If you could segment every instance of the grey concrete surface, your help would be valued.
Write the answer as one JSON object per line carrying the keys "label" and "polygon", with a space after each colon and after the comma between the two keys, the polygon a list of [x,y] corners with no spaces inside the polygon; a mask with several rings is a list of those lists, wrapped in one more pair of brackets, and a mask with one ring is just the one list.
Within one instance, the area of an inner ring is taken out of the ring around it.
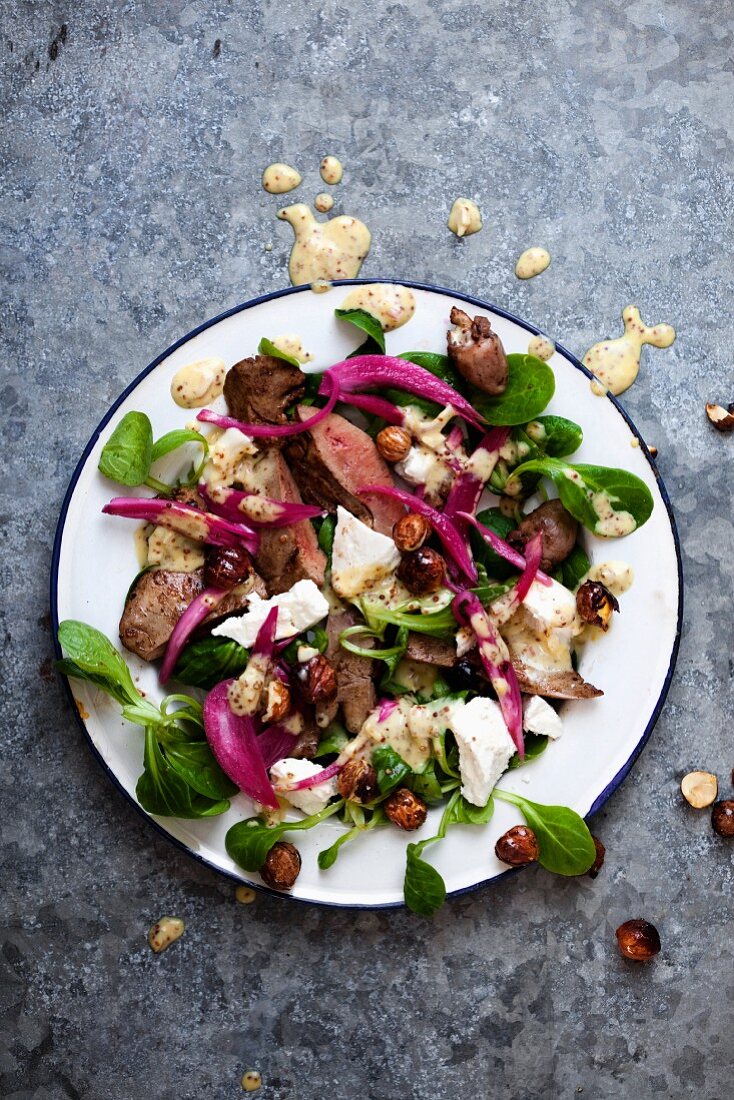
{"label": "grey concrete surface", "polygon": [[[5,133],[2,182],[2,440],[11,475],[2,479],[2,896],[3,924],[0,1094],[13,1100],[235,1098],[244,1069],[259,1068],[267,1100],[339,1098],[649,1098],[732,1095],[732,852],[701,815],[682,807],[676,784],[692,765],[714,770],[729,794],[732,764],[732,438],[714,434],[703,416],[704,401],[732,399],[732,8],[712,0],[548,0],[291,2],[2,0],[0,25]],[[375,236],[364,274],[426,279],[482,295],[531,319],[580,354],[600,336],[618,334],[622,306],[636,301],[646,321],[673,323],[680,336],[670,351],[645,350],[640,380],[623,401],[654,445],[678,514],[687,581],[685,628],[677,675],[661,722],[632,775],[594,822],[608,853],[598,880],[557,881],[536,869],[450,904],[430,923],[401,911],[374,913],[297,908],[264,897],[248,908],[235,904],[232,886],[159,839],[115,791],[92,759],[52,670],[47,589],[53,530],[66,484],[89,434],[122,387],[171,341],[214,312],[285,284],[290,229],[273,218],[278,202],[258,187],[263,166],[278,158],[303,170],[305,199],[319,191],[318,160],[327,151],[342,156],[347,169],[336,209],[364,217]],[[664,950],[654,963],[638,968],[617,956],[613,932],[620,920],[643,915],[659,926]],[[461,244],[443,226],[456,194],[477,196],[485,215],[485,231]],[[164,911],[186,918],[185,938],[159,958],[146,948],[146,928]],[[542,241],[554,255],[550,270],[526,285],[514,279],[514,259],[524,247]]]}

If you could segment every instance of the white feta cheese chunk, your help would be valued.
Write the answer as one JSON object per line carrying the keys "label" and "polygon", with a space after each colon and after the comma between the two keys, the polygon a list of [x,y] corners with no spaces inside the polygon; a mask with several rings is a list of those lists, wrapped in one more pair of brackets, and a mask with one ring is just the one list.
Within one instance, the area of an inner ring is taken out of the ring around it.
{"label": "white feta cheese chunk", "polygon": [[278,607],[278,614],[275,637],[280,640],[301,633],[320,622],[329,612],[329,603],[313,581],[305,579],[296,583],[289,591],[264,600],[255,593],[250,594],[248,608],[243,614],[231,617],[212,629],[212,635],[230,638],[246,648],[251,648],[259,630],[273,606]]}
{"label": "white feta cheese chunk", "polygon": [[477,643],[476,636],[471,627],[461,627],[456,634],[456,646],[457,658],[461,658],[475,648]]}
{"label": "white feta cheese chunk", "polygon": [[476,697],[468,703],[455,706],[450,722],[459,750],[459,766],[462,782],[461,793],[468,802],[481,807],[485,806],[494,787],[506,768],[515,751],[515,746],[505,724],[499,705],[493,700],[482,697]]}
{"label": "white feta cheese chunk", "polygon": [[323,765],[304,759],[286,758],[273,765],[270,770],[270,778],[276,793],[285,799],[293,806],[308,816],[319,812],[337,792],[336,776],[312,787],[294,791],[286,789],[289,785],[317,775],[324,770]]}
{"label": "white feta cheese chunk", "polygon": [[355,598],[394,572],[400,562],[400,555],[392,539],[370,528],[340,505],[337,510],[337,524],[334,535],[332,554],[332,585],[338,595],[347,599]]}
{"label": "white feta cheese chunk", "polygon": [[419,485],[426,484],[429,480],[437,460],[435,453],[423,446],[412,446],[405,459],[395,464],[395,470],[404,480],[413,485]]}
{"label": "white feta cheese chunk", "polygon": [[203,480],[213,486],[230,484],[235,478],[241,463],[246,459],[255,455],[257,451],[256,446],[251,438],[236,428],[228,428],[210,444],[209,456],[203,472]]}
{"label": "white feta cheese chunk", "polygon": [[522,603],[528,624],[541,635],[554,631],[560,634],[566,632],[570,643],[576,620],[576,598],[572,592],[554,579],[549,586],[535,580]]}
{"label": "white feta cheese chunk", "polygon": [[560,737],[563,731],[563,725],[561,717],[547,701],[540,696],[527,696],[523,702],[523,727],[525,731],[547,736],[554,740]]}

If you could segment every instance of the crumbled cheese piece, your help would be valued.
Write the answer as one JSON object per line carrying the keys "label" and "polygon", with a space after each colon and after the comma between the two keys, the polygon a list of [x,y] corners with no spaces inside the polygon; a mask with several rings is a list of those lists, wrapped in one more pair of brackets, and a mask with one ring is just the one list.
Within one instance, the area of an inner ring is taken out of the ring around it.
{"label": "crumbled cheese piece", "polygon": [[332,554],[332,584],[337,594],[347,599],[355,598],[392,573],[400,563],[400,554],[391,538],[373,530],[339,505],[337,512],[337,524],[334,535]]}
{"label": "crumbled cheese piece", "polygon": [[483,697],[476,697],[468,703],[456,706],[451,717],[451,725],[459,750],[459,766],[462,783],[461,794],[475,806],[485,806],[496,783],[505,770],[515,751],[515,746],[505,724],[499,705],[493,700]]}
{"label": "crumbled cheese piece", "polygon": [[553,631],[559,636],[566,635],[569,643],[576,623],[576,598],[571,591],[553,579],[549,587],[536,580],[531,586],[522,604],[528,624],[542,636]]}
{"label": "crumbled cheese piece", "polygon": [[563,725],[561,717],[547,701],[540,696],[528,696],[523,700],[523,727],[525,731],[547,736],[554,740],[560,737],[563,731]]}
{"label": "crumbled cheese piece", "polygon": [[256,454],[258,450],[252,439],[236,428],[227,428],[210,446],[209,456],[203,472],[203,479],[216,485],[223,484],[229,484],[234,480],[239,466],[245,459]]}
{"label": "crumbled cheese piece", "polygon": [[476,636],[473,630],[469,627],[462,627],[457,631],[456,638],[456,642],[457,658],[461,658],[471,651],[477,644]]}
{"label": "crumbled cheese piece", "polygon": [[278,614],[275,637],[281,639],[301,633],[320,622],[328,613],[330,605],[313,581],[305,579],[296,583],[289,591],[264,600],[254,592],[250,595],[248,608],[243,614],[231,617],[212,629],[212,635],[230,638],[246,648],[252,646],[261,627],[272,607],[278,607]]}
{"label": "crumbled cheese piece", "polygon": [[291,784],[316,775],[325,769],[321,765],[305,759],[287,758],[275,763],[270,770],[270,778],[276,793],[287,800],[291,805],[300,810],[307,816],[319,812],[337,792],[336,778],[334,777],[312,787],[294,791],[285,789]]}
{"label": "crumbled cheese piece", "polygon": [[306,663],[319,655],[319,650],[313,646],[305,645],[298,646],[297,655],[298,663]]}

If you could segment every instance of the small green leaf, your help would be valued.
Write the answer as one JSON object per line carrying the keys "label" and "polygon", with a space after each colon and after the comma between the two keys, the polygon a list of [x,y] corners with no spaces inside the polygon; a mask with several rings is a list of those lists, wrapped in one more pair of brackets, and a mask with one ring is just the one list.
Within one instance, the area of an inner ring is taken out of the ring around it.
{"label": "small green leaf", "polygon": [[551,414],[538,417],[526,425],[525,431],[530,440],[542,451],[550,457],[565,457],[575,452],[580,447],[583,440],[583,431],[579,425],[563,417]]}
{"label": "small green leaf", "polygon": [[368,339],[348,357],[353,357],[358,354],[385,353],[385,336],[379,320],[365,310],[360,308],[344,310],[335,309],[335,316],[354,325],[366,334]]}
{"label": "small green leaf", "polygon": [[148,476],[152,460],[153,439],[150,421],[145,413],[132,411],[126,414],[116,427],[102,451],[98,467],[102,474],[114,481],[132,487],[142,485]]}
{"label": "small green leaf", "polygon": [[[475,560],[483,565],[488,575],[495,579],[503,579],[517,574],[517,569],[493,550],[478,531],[472,528],[470,538]],[[478,513],[477,520],[499,537],[506,541],[508,534],[518,526],[513,519],[504,515],[498,507],[490,507]]]}
{"label": "small green leaf", "polygon": [[170,816],[188,819],[193,819],[217,816],[227,811],[230,805],[228,799],[207,797],[193,790],[188,784],[167,762],[162,753],[154,731],[148,727],[145,734],[144,771],[136,786],[136,798],[146,812],[159,816]]}
{"label": "small green leaf", "polygon": [[188,786],[198,793],[214,800],[232,798],[240,789],[223,772],[215,760],[210,747],[207,741],[185,742],[170,743],[165,745],[165,758],[167,763]]}
{"label": "small green leaf", "polygon": [[317,759],[328,755],[339,754],[346,746],[350,740],[349,736],[343,726],[336,722],[332,722],[325,731],[325,737],[319,742],[315,756]]}
{"label": "small green leaf", "polygon": [[406,905],[411,911],[424,916],[431,916],[442,906],[446,898],[446,888],[443,878],[437,870],[421,858],[421,851],[426,842],[408,844],[407,848],[404,887],[404,896]]}
{"label": "small green leaf", "polygon": [[263,337],[260,341],[258,347],[258,354],[271,356],[282,360],[300,369],[301,364],[298,359],[286,353],[276,346],[270,339]]}
{"label": "small green leaf", "polygon": [[402,784],[407,777],[411,775],[412,769],[392,747],[386,745],[374,749],[372,753],[372,763],[377,775],[378,788],[383,795],[390,792]]}
{"label": "small green leaf", "polygon": [[230,828],[225,837],[225,846],[229,856],[245,870],[258,871],[262,866],[269,850],[286,832],[307,830],[317,825],[343,808],[345,802],[341,800],[330,804],[316,814],[295,822],[286,821],[269,828],[256,816],[237,823]]}
{"label": "small green leaf", "polygon": [[555,378],[552,368],[545,362],[529,354],[511,354],[507,356],[509,368],[508,384],[503,394],[494,398],[475,390],[472,399],[475,408],[491,425],[506,426],[522,425],[538,417],[550,402],[555,391]]}
{"label": "small green leaf", "polygon": [[524,738],[525,756],[521,759],[518,753],[515,753],[508,764],[508,769],[516,769],[532,762],[542,755],[546,749],[549,741],[548,736],[527,733]]}
{"label": "small green leaf", "polygon": [[539,863],[551,872],[566,876],[575,876],[585,874],[595,862],[596,851],[593,839],[583,819],[574,811],[567,807],[534,803],[512,792],[495,788],[495,796],[518,807],[536,836],[540,850]]}
{"label": "small green leaf", "polygon": [[206,690],[210,690],[223,679],[239,676],[247,665],[249,652],[236,642],[229,639],[210,636],[188,644],[180,655],[173,674],[176,681]]}
{"label": "small green leaf", "polygon": [[165,434],[153,444],[151,456],[151,465],[163,457],[187,443],[194,443],[202,446],[204,458],[208,453],[208,443],[206,438],[199,432],[189,429],[176,429]]}
{"label": "small green leaf", "polygon": [[574,592],[591,567],[591,563],[583,548],[578,543],[560,566],[554,575],[555,579]]}
{"label": "small green leaf", "polygon": [[410,785],[412,790],[429,805],[438,805],[444,800],[444,794],[435,772],[435,761],[430,761],[421,774],[414,774]]}
{"label": "small green leaf", "polygon": [[320,520],[317,537],[319,546],[330,562],[331,559],[333,544],[336,527],[336,518],[332,515],[327,515]]}
{"label": "small green leaf", "polygon": [[[141,696],[134,685],[128,668],[123,658],[108,639],[98,630],[82,622],[74,620],[65,620],[59,625],[58,638],[60,645],[81,674],[89,674],[83,677],[91,680],[121,702],[137,702]],[[66,671],[67,666],[61,671]]]}

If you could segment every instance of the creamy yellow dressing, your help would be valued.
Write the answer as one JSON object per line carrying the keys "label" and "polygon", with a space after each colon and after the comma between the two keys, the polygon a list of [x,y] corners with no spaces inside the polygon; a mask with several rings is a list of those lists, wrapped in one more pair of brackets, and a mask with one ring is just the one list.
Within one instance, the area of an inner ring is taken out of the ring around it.
{"label": "creamy yellow dressing", "polygon": [[229,705],[233,713],[241,716],[254,714],[258,706],[265,687],[266,679],[269,672],[269,661],[260,655],[251,657],[247,666],[240,676],[229,684],[227,694]]}
{"label": "creamy yellow dressing", "polygon": [[264,170],[262,178],[262,186],[268,192],[274,194],[281,194],[290,192],[299,186],[302,178],[299,172],[289,165],[282,163],[273,163]]}
{"label": "creamy yellow dressing", "polygon": [[321,213],[327,213],[334,207],[334,199],[330,194],[321,192],[317,195],[314,201],[314,206],[317,211]]}
{"label": "creamy yellow dressing", "polygon": [[528,345],[528,354],[535,356],[544,361],[548,361],[555,352],[555,344],[545,336],[539,334],[532,337]]}
{"label": "creamy yellow dressing", "polygon": [[319,170],[322,180],[329,185],[335,185],[341,183],[343,176],[343,165],[336,156],[328,155],[322,159]]}
{"label": "creamy yellow dressing", "polygon": [[298,362],[304,364],[313,360],[315,355],[305,350],[301,339],[296,333],[289,333],[274,337],[271,342],[282,352],[298,360]]}
{"label": "creamy yellow dressing", "polygon": [[526,280],[535,277],[547,269],[551,261],[550,253],[545,249],[536,245],[527,249],[521,254],[516,263],[515,269],[515,273],[518,278],[522,280]]}
{"label": "creamy yellow dressing", "polygon": [[221,358],[209,357],[188,364],[178,370],[172,380],[170,390],[173,400],[179,407],[188,409],[204,407],[222,394],[227,370],[225,362]]}
{"label": "creamy yellow dressing", "polygon": [[357,287],[347,295],[341,305],[341,309],[363,309],[377,319],[385,332],[394,330],[406,324],[413,316],[416,306],[415,296],[410,288],[393,284],[374,283]]}
{"label": "creamy yellow dressing", "polygon": [[136,557],[140,570],[145,568],[149,565],[148,550],[148,535],[151,529],[150,524],[143,523],[135,528],[133,536]]}
{"label": "creamy yellow dressing", "polygon": [[613,560],[592,566],[587,575],[587,579],[601,583],[615,596],[619,596],[629,590],[634,580],[634,572],[632,566],[622,561]]}
{"label": "creamy yellow dressing", "polygon": [[[633,384],[639,372],[642,345],[648,344],[660,348],[670,347],[677,337],[674,328],[666,323],[649,326],[642,321],[638,307],[630,305],[623,310],[624,336],[599,342],[587,351],[582,361],[597,377],[602,386],[616,395],[623,393]],[[600,394],[592,382],[592,392]]]}
{"label": "creamy yellow dressing", "polygon": [[204,565],[205,558],[203,545],[188,538],[184,535],[163,526],[155,526],[148,539],[147,554],[147,564],[156,566],[160,568],[177,572],[193,572]]}
{"label": "creamy yellow dressing", "polygon": [[414,660],[409,658],[403,658],[399,663],[394,674],[394,679],[412,693],[416,694],[431,695],[438,673],[437,667],[428,663]]}
{"label": "creamy yellow dressing", "polygon": [[459,237],[472,235],[482,230],[482,219],[480,211],[477,205],[473,200],[465,198],[457,198],[452,205],[447,224],[449,230]]}
{"label": "creamy yellow dressing", "polygon": [[320,294],[325,293],[331,290],[333,284],[327,279],[320,278],[315,280],[310,284],[310,288],[313,293]]}
{"label": "creamy yellow dressing", "polygon": [[434,418],[428,418],[421,410],[414,406],[407,406],[405,414],[404,427],[411,435],[433,451],[440,453],[446,448],[446,441],[442,430],[448,425],[455,415],[455,410],[449,404]]}
{"label": "creamy yellow dressing", "polygon": [[340,761],[357,755],[369,759],[374,748],[382,744],[390,745],[412,769],[419,769],[431,756],[431,739],[421,730],[411,730],[408,719],[412,706],[408,699],[402,698],[383,721],[379,721],[379,708],[369,715],[356,738],[349,744],[340,757]]}
{"label": "creamy yellow dressing", "polygon": [[371,234],[366,225],[357,218],[341,215],[324,222],[317,222],[312,210],[305,204],[299,203],[280,210],[277,216],[291,225],[295,236],[289,262],[289,273],[293,286],[309,283],[316,289],[315,284],[336,279],[355,278],[370,248]]}

